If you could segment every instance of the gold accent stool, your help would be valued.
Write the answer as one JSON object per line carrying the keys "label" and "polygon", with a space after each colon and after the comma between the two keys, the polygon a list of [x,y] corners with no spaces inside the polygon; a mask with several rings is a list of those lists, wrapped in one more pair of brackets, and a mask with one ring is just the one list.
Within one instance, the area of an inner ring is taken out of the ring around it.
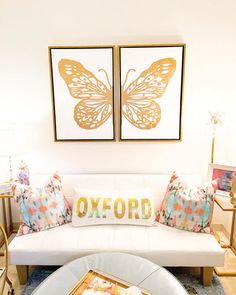
{"label": "gold accent stool", "polygon": [[[216,196],[215,201],[218,206],[224,211],[227,212],[232,212],[232,219],[230,235],[229,244],[221,244],[222,249],[223,248],[229,249],[234,253],[232,254],[236,255],[236,250],[233,244],[234,233],[236,212],[236,206],[235,206],[231,203],[229,198]],[[218,276],[236,276],[236,268],[235,266],[234,270],[227,271],[226,272],[224,267],[215,267],[215,272],[216,272]],[[227,265],[227,260],[225,262]]]}

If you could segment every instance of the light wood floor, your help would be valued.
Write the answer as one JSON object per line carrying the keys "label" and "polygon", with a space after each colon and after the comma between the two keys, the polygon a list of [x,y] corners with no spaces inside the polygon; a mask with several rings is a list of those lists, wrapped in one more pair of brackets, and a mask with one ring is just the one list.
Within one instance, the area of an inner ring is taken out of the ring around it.
{"label": "light wood floor", "polygon": [[[235,295],[236,293],[236,276],[234,277],[221,277],[223,276],[219,277],[219,278],[224,289],[226,295]],[[12,282],[15,290],[15,295],[21,295],[23,290],[24,286],[21,286],[19,283],[15,266],[10,265],[9,268],[8,272],[8,276]],[[236,258],[232,253],[228,252],[227,253],[227,263],[225,266],[225,270],[234,268],[236,271]],[[3,265],[4,259],[4,258],[0,256],[0,265]],[[5,290],[4,295],[7,295],[7,288],[5,288]]]}

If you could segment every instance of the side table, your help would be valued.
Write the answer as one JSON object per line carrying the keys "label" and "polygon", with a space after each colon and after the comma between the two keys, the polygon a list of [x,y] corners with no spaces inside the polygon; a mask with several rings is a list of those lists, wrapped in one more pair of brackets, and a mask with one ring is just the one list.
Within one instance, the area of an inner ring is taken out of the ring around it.
{"label": "side table", "polygon": [[[228,249],[232,251],[233,255],[236,255],[236,250],[234,247],[233,242],[235,226],[236,212],[236,207],[231,204],[230,199],[230,198],[216,196],[215,201],[216,203],[221,209],[222,210],[226,212],[232,212],[232,218],[230,234],[229,243],[227,244],[222,244],[221,247],[224,248]],[[218,276],[236,276],[236,268],[235,266],[233,270],[225,270],[225,267],[215,267],[215,272],[216,272]],[[226,259],[225,264],[227,264],[227,256]]]}
{"label": "side table", "polygon": [[4,266],[3,264],[4,271],[1,277],[0,278],[0,294],[7,294],[4,292],[4,288],[6,283],[9,285],[10,289],[8,290],[8,294],[11,295],[9,294],[13,295],[14,293],[13,285],[8,276],[8,260],[9,256],[8,249],[8,239],[5,231],[1,224],[0,225],[0,232],[3,237],[3,244],[5,247],[5,253]]}
{"label": "side table", "polygon": [[[7,194],[0,195],[0,198],[2,202],[3,223],[3,227],[5,231],[8,238],[13,232],[12,212],[11,204],[11,200],[13,197],[13,195],[9,193]],[[3,242],[4,241],[0,241],[0,247],[2,246]],[[8,222],[8,217],[9,219],[9,225]],[[7,200],[7,205],[6,203]],[[0,255],[1,257],[1,253]]]}

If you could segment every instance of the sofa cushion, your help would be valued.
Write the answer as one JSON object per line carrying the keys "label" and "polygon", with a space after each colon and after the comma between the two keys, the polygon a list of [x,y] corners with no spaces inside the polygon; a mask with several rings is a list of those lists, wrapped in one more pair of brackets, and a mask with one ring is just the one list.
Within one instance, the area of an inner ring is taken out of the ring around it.
{"label": "sofa cushion", "polygon": [[188,232],[169,227],[161,224],[157,226],[149,227],[126,225],[102,225],[96,226],[74,227],[70,224],[66,224],[49,230],[40,232],[30,235],[15,237],[9,246],[10,263],[16,265],[62,265],[76,258],[94,253],[112,251],[124,252],[141,256],[163,266],[222,266],[224,262],[224,251],[217,242],[213,235],[209,234]]}
{"label": "sofa cushion", "polygon": [[81,189],[75,188],[76,194],[74,198],[72,221],[73,226],[80,226],[104,224],[130,224],[152,226],[155,222],[155,208],[156,200],[151,190],[127,190],[123,191],[119,190],[115,191],[106,191],[86,189]]}

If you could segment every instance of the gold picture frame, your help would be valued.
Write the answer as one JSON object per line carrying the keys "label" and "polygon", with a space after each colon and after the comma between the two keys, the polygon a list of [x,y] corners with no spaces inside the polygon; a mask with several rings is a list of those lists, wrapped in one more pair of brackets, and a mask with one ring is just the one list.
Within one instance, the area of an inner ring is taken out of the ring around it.
{"label": "gold picture frame", "polygon": [[54,141],[115,141],[115,122],[114,99],[114,79],[115,47],[110,45],[104,46],[48,46],[50,71],[54,134]]}
{"label": "gold picture frame", "polygon": [[[119,141],[151,141],[155,140],[166,141],[182,141],[182,112],[184,85],[184,79],[185,57],[186,45],[182,43],[178,44],[161,44],[139,45],[122,45],[118,46],[119,82],[120,95],[119,114]],[[131,79],[131,73],[133,74]]]}
{"label": "gold picture frame", "polygon": [[209,181],[213,181],[216,180],[217,182],[217,187],[216,194],[221,195],[226,197],[230,197],[231,185],[232,174],[235,172],[236,172],[236,167],[232,166],[223,165],[210,163],[208,167],[208,177]]}

